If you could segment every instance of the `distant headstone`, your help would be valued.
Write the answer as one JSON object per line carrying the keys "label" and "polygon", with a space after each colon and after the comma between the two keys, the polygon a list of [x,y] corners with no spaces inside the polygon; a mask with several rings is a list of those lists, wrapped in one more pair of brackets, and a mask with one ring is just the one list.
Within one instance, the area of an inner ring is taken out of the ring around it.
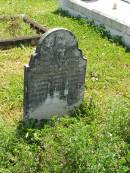
{"label": "distant headstone", "polygon": [[78,44],[74,35],[70,31],[63,29],[54,29],[45,33],[41,38],[36,49],[36,52],[32,55],[30,60],[29,65],[25,65],[24,72],[24,112],[25,118],[31,118],[40,120],[41,119],[47,119],[51,118],[51,116],[55,115],[59,115],[61,116],[65,114],[70,110],[77,106],[82,102],[84,94],[84,88],[86,69],[86,61],[83,57],[82,52],[78,47]]}

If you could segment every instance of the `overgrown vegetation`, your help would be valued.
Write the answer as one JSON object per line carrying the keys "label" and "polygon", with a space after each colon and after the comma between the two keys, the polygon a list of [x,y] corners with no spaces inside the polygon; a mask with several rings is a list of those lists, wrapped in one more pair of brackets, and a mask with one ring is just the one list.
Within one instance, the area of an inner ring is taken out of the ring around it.
{"label": "overgrown vegetation", "polygon": [[19,17],[20,18],[11,17],[10,19],[6,19],[0,20],[0,26],[1,30],[0,35],[0,39],[5,39],[18,37],[23,36],[36,35],[36,31],[35,30],[30,28],[30,26],[23,22],[25,21],[21,20],[23,19]]}
{"label": "overgrown vegetation", "polygon": [[33,119],[26,123],[22,123],[23,87],[23,65],[28,62],[31,54],[36,47],[24,47],[24,44],[20,47],[2,51],[0,53],[0,173],[48,173],[52,172],[61,173],[109,173],[126,173],[130,172],[130,53],[126,51],[123,47],[109,40],[104,33],[104,28],[100,29],[91,25],[85,20],[72,18],[58,11],[58,0],[34,0],[30,1],[22,0],[23,1],[15,0],[0,0],[0,15],[9,15],[26,14],[49,28],[62,27],[69,29],[75,34],[79,42],[79,47],[83,50],[84,56],[88,58],[86,86],[84,102],[79,109],[76,109],[71,116],[66,116],[62,118],[54,117],[51,121],[41,122],[40,127]]}

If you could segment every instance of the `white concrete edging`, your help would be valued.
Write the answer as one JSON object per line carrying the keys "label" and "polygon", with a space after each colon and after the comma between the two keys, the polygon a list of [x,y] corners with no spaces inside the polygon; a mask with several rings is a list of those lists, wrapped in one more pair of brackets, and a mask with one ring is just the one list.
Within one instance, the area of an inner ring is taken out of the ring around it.
{"label": "white concrete edging", "polygon": [[86,18],[86,17],[91,20],[95,20],[94,21],[96,25],[100,25],[103,24],[106,28],[106,30],[110,31],[111,35],[116,36],[121,36],[122,38],[123,43],[128,47],[130,47],[130,4],[126,3],[122,1],[118,0],[117,9],[113,10],[112,8],[113,2],[114,4],[113,0],[100,0],[92,2],[89,1],[87,2],[80,0],[59,0],[60,4],[60,9],[61,9],[68,12],[71,15],[75,17],[79,17],[80,16]]}

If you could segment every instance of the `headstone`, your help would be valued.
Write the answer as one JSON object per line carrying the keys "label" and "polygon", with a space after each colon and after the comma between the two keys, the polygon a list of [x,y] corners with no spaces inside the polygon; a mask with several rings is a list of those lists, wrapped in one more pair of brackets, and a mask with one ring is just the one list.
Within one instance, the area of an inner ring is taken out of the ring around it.
{"label": "headstone", "polygon": [[77,106],[82,102],[84,94],[84,89],[86,69],[86,61],[83,57],[82,52],[78,47],[78,44],[74,35],[70,31],[63,29],[53,29],[45,33],[41,38],[37,46],[36,51],[31,57],[29,65],[25,65],[24,72],[24,112],[25,118],[29,119],[31,118],[40,120],[43,119],[49,119],[52,115],[57,115],[61,116],[68,113],[72,109]]}

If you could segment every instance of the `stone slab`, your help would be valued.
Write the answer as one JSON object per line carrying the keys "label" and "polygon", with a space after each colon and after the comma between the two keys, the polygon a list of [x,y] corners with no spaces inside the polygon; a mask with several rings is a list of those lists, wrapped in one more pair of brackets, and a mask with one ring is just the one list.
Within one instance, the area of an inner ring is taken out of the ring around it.
{"label": "stone slab", "polygon": [[24,114],[25,118],[29,119],[31,118],[40,120],[43,119],[50,119],[53,115],[57,115],[62,116],[66,114],[76,106],[79,106],[82,102],[84,95],[84,91],[86,68],[86,61],[82,55],[82,51],[78,48],[78,44],[76,39],[74,35],[70,31],[63,29],[54,29],[46,32],[41,38],[37,46],[36,51],[31,57],[29,64],[24,66]]}

